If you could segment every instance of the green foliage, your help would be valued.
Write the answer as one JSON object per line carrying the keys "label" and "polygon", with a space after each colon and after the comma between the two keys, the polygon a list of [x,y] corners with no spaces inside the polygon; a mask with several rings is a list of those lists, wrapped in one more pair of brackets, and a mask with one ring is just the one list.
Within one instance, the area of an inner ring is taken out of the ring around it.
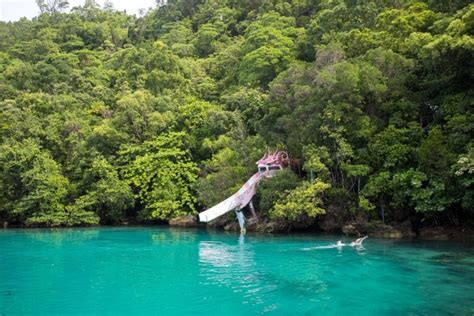
{"label": "green foliage", "polygon": [[383,214],[386,220],[403,220],[414,215],[441,219],[473,219],[472,166],[474,44],[473,35],[474,5],[465,0],[355,1],[324,0],[316,1],[202,1],[169,0],[138,18],[116,10],[108,2],[102,10],[95,1],[89,0],[64,14],[68,1],[37,1],[42,14],[34,19],[0,24],[0,218],[30,225],[64,226],[118,223],[135,217],[143,221],[164,220],[179,214],[192,214],[233,194],[256,170],[255,163],[269,147],[287,149],[301,180],[287,170],[263,184],[259,190],[261,210],[292,221],[301,216],[317,216],[328,204],[342,210],[364,210],[372,215]]}
{"label": "green foliage", "polygon": [[417,141],[420,137],[421,130],[417,126],[413,125],[408,128],[398,129],[391,125],[389,125],[386,129],[374,136],[369,145],[369,150],[373,165],[385,169],[398,169],[403,168],[415,160],[415,154]]}
{"label": "green foliage", "polygon": [[292,60],[291,51],[291,47],[289,46],[275,47],[263,46],[245,55],[240,66],[240,82],[245,85],[267,84],[280,72],[286,69]]}
{"label": "green foliage", "polygon": [[104,158],[100,157],[93,160],[91,167],[86,173],[84,181],[84,186],[88,189],[85,194],[76,199],[75,203],[69,208],[76,213],[85,210],[98,213],[103,223],[112,223],[117,222],[124,218],[126,210],[133,206],[133,194],[130,188],[126,182],[120,179],[116,169]]}
{"label": "green foliage", "polygon": [[210,207],[231,195],[241,186],[247,174],[245,168],[240,166],[241,158],[237,152],[229,148],[224,148],[214,155],[211,161],[207,162],[211,169],[214,165],[215,170],[204,177],[200,178],[197,187],[200,202],[205,206]]}
{"label": "green foliage", "polygon": [[208,148],[208,144],[218,140],[220,136],[227,134],[231,131],[240,127],[240,117],[234,113],[222,110],[218,105],[196,99],[189,98],[180,106],[176,115],[178,123],[176,128],[186,133],[186,145],[194,155],[194,159],[202,160],[210,157],[212,153],[212,149]]}
{"label": "green foliage", "polygon": [[55,13],[62,10],[66,9],[69,5],[68,1],[60,0],[36,0],[36,2],[42,14],[43,13]]}
{"label": "green foliage", "polygon": [[261,158],[261,149],[264,145],[263,140],[259,137],[248,137],[243,140],[241,134],[237,132],[237,135],[223,136],[215,141],[207,141],[206,145],[215,152],[211,159],[204,162],[204,166],[205,176],[200,178],[197,187],[199,201],[205,206],[210,207],[231,195],[240,188],[251,175],[256,172],[256,167],[255,162]]}
{"label": "green foliage", "polygon": [[194,204],[195,200],[191,190],[197,178],[198,169],[195,163],[190,160],[189,152],[184,147],[183,139],[185,134],[181,132],[161,135],[150,141],[146,142],[139,146],[131,146],[121,151],[122,160],[128,163],[124,169],[124,176],[133,188],[137,199],[144,207],[140,214],[141,219],[154,220],[167,220],[177,216],[195,212]]}
{"label": "green foliage", "polygon": [[96,224],[98,220],[94,213],[90,212],[77,211],[68,209],[66,205],[67,201],[66,197],[70,183],[60,172],[59,166],[51,157],[47,151],[42,151],[36,142],[29,138],[20,143],[14,142],[3,144],[0,151],[0,172],[1,176],[0,187],[1,214],[16,221],[24,222],[29,225],[52,226],[59,226],[63,225],[70,226],[82,224]]}
{"label": "green foliage", "polygon": [[359,197],[358,205],[361,210],[367,213],[372,213],[372,212],[375,208],[375,207],[366,197],[362,196]]}
{"label": "green foliage", "polygon": [[263,212],[267,212],[273,208],[276,202],[283,198],[290,191],[294,189],[299,185],[301,181],[295,173],[291,170],[286,169],[278,172],[271,178],[267,178],[260,182],[257,191],[259,199],[259,209]]}
{"label": "green foliage", "polygon": [[221,97],[225,104],[227,109],[233,111],[240,112],[248,130],[252,133],[255,133],[259,128],[259,122],[263,117],[263,113],[262,109],[267,100],[267,95],[262,91],[258,89],[246,88],[242,88]]}
{"label": "green foliage", "polygon": [[313,183],[305,182],[297,187],[281,198],[275,203],[273,208],[270,211],[270,216],[274,218],[282,218],[294,221],[302,216],[306,216],[310,218],[314,218],[325,213],[323,196],[324,198],[324,193],[331,185],[318,180]]}
{"label": "green foliage", "polygon": [[463,190],[460,198],[462,205],[466,210],[473,205],[474,201],[474,190],[472,190],[474,183],[474,176],[473,178],[474,170],[474,150],[472,147],[467,154],[460,156],[458,161],[453,167],[456,179],[456,181]]}
{"label": "green foliage", "polygon": [[414,207],[417,212],[438,212],[445,211],[452,202],[452,197],[444,195],[443,193],[446,189],[445,184],[434,179],[430,181],[425,173],[411,169],[406,172],[395,174],[392,180],[391,186],[392,186],[394,203],[395,205],[402,206],[408,205]]}
{"label": "green foliage", "polygon": [[247,39],[243,47],[244,56],[240,65],[239,81],[244,85],[266,85],[279,73],[286,69],[294,58],[296,45],[294,36],[297,36],[299,30],[294,27],[295,22],[292,18],[283,17],[274,12],[262,15],[261,19],[249,25],[247,32]]}

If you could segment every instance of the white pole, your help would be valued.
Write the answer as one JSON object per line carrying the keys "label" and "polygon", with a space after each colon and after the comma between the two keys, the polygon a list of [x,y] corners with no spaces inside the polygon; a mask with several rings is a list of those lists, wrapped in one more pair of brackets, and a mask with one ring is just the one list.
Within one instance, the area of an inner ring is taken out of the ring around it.
{"label": "white pole", "polygon": [[250,209],[253,217],[255,218],[257,217],[256,214],[255,210],[252,199],[249,204]]}

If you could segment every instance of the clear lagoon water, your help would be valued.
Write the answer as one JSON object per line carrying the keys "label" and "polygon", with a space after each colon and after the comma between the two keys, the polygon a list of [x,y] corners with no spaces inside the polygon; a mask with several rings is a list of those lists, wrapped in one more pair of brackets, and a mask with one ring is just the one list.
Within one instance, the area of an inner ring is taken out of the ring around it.
{"label": "clear lagoon water", "polygon": [[93,315],[97,314],[118,315],[130,314],[179,315],[252,315],[256,314],[291,315],[474,315],[474,244],[468,243],[421,241],[398,241],[369,238],[361,249],[346,247],[340,249],[328,247],[341,237],[312,235],[269,236],[249,234],[242,238],[238,235],[202,230],[186,230],[163,227],[132,228],[108,228],[39,230],[0,230],[0,315]]}

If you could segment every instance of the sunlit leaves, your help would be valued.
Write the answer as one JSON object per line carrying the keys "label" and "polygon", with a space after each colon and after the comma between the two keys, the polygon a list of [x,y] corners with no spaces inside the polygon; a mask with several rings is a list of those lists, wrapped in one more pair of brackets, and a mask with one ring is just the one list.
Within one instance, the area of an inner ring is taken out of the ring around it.
{"label": "sunlit leaves", "polygon": [[294,221],[302,216],[306,216],[310,218],[313,218],[326,213],[323,207],[324,203],[323,197],[326,190],[330,188],[330,185],[318,180],[313,183],[305,182],[292,191],[291,191],[285,196],[278,200],[270,212],[270,216],[274,218],[282,218]]}
{"label": "sunlit leaves", "polygon": [[172,133],[161,135],[154,139],[146,142],[139,146],[133,146],[123,149],[120,154],[124,163],[124,176],[134,190],[136,199],[143,205],[143,209],[140,213],[141,218],[147,220],[167,220],[176,216],[183,215],[195,212],[195,198],[192,192],[192,188],[197,179],[198,168],[195,163],[190,160],[189,152],[184,147],[183,139],[185,133]]}

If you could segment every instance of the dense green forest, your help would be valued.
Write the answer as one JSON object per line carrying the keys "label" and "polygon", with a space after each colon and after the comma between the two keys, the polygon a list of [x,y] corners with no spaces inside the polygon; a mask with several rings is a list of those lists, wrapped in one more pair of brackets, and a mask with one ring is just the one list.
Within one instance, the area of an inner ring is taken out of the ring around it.
{"label": "dense green forest", "polygon": [[32,226],[65,226],[120,223],[125,221],[160,222],[185,214],[194,214],[234,193],[256,169],[255,162],[269,149],[285,149],[291,157],[291,167],[259,186],[256,204],[260,216],[295,222],[339,209],[351,217],[364,212],[371,220],[404,221],[415,216],[437,224],[456,225],[474,222],[474,112],[474,36],[474,6],[471,1],[353,0],[171,0],[157,3],[156,8],[137,18],[115,10],[109,1],[103,8],[89,0],[65,13],[66,1],[59,1],[52,7],[39,0],[42,14],[35,18],[0,24],[0,220]]}

